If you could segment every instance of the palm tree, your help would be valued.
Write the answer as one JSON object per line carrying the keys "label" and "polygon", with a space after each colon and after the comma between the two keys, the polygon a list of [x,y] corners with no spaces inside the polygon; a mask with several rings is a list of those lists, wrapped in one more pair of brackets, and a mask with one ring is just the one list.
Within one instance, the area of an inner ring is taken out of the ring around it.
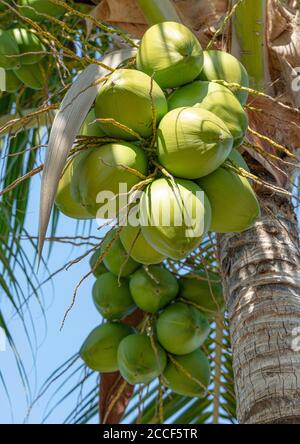
{"label": "palm tree", "polygon": [[[197,423],[226,421],[248,423],[299,423],[300,411],[298,378],[299,356],[295,351],[300,304],[298,271],[299,265],[299,249],[297,221],[292,203],[296,164],[295,152],[299,143],[299,90],[296,86],[297,63],[299,59],[299,1],[253,0],[221,0],[194,2],[176,2],[146,1],[117,2],[110,0],[100,2],[89,22],[89,40],[84,37],[85,21],[90,1],[74,2],[62,23],[49,18],[52,27],[48,30],[41,24],[28,22],[16,8],[1,1],[8,9],[0,18],[5,27],[13,20],[33,26],[48,42],[48,61],[45,87],[37,92],[24,87],[16,94],[3,94],[0,121],[0,134],[5,151],[5,161],[2,169],[1,234],[1,262],[5,273],[0,280],[2,289],[23,321],[22,309],[28,300],[14,276],[17,268],[30,283],[32,294],[39,298],[38,283],[33,281],[31,263],[23,246],[22,237],[29,238],[34,252],[37,252],[37,241],[26,232],[24,225],[31,177],[43,169],[38,156],[48,138],[53,118],[53,110],[58,108],[76,73],[95,61],[95,47],[102,54],[108,49],[134,45],[134,41],[124,31],[140,36],[147,26],[143,14],[150,23],[165,20],[181,20],[196,32],[202,45],[227,50],[240,58],[250,74],[250,98],[247,104],[250,126],[243,149],[261,205],[262,215],[255,225],[244,233],[220,235],[206,239],[199,249],[184,263],[169,262],[168,267],[175,273],[202,268],[203,259],[213,269],[219,265],[227,307],[225,319],[220,316],[212,325],[212,331],[206,346],[211,359],[213,378],[207,398],[193,399],[172,394],[164,388],[159,380],[147,389],[124,384],[119,374],[102,375],[100,379],[100,401],[98,406],[98,378],[65,421],[87,422],[100,411],[101,422],[110,423],[136,420],[147,423],[160,422],[167,419],[179,423]],[[76,372],[83,367],[71,359],[49,377],[41,391],[40,395],[65,372]],[[4,328],[13,347],[13,337],[5,318],[0,310],[0,325]],[[55,232],[59,215],[53,211],[50,239],[56,241]],[[21,376],[27,384],[26,371],[16,350],[16,357]],[[95,376],[88,373],[73,387],[72,392],[83,386],[86,379]],[[76,35],[80,56],[70,37],[71,28]],[[48,182],[47,195],[55,185]],[[138,314],[130,321],[137,322]],[[15,137],[7,136],[13,130]],[[49,205],[43,213],[46,218]],[[104,25],[102,20],[115,26]],[[62,49],[63,57],[57,51]]]}

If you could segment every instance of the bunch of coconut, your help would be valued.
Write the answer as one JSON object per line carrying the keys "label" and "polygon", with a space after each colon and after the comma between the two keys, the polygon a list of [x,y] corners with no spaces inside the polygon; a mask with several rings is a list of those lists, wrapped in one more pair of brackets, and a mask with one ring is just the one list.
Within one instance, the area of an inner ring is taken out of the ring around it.
{"label": "bunch of coconut", "polygon": [[[87,337],[80,350],[80,356],[88,367],[95,371],[103,373],[118,371],[129,384],[150,384],[156,377],[161,377],[164,384],[174,392],[185,396],[202,397],[206,394],[210,379],[210,365],[203,346],[210,332],[210,324],[224,309],[221,285],[217,274],[200,272],[181,277],[175,276],[163,264],[144,266],[129,257],[115,228],[108,233],[99,249],[95,251],[90,261],[91,268],[96,278],[93,288],[92,295],[95,307],[107,322],[96,327]],[[125,318],[137,309],[143,310],[144,314],[142,322],[133,329],[124,323]],[[107,249],[108,244],[112,247]]]}
{"label": "bunch of coconut", "polygon": [[46,56],[45,58],[46,48],[34,30],[19,27],[4,30],[0,30],[0,67],[5,68],[6,87],[6,91],[10,93],[15,93],[23,85],[32,89],[39,90],[43,88],[46,81]]}

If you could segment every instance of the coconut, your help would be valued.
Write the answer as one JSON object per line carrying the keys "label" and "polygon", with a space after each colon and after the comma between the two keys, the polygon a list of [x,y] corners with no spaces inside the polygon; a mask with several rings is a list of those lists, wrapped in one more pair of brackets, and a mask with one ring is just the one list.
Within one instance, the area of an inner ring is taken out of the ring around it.
{"label": "coconut", "polygon": [[[204,51],[204,61],[203,68],[198,79],[211,81],[212,80],[223,80],[229,83],[236,83],[244,87],[249,87],[249,77],[245,68],[238,59],[226,52],[215,50],[208,51]],[[248,96],[248,92],[232,87],[230,88],[242,105],[246,104]]]}
{"label": "coconut", "polygon": [[79,354],[87,366],[93,370],[103,373],[118,371],[117,351],[120,343],[125,337],[134,333],[133,329],[124,324],[118,323],[106,323],[108,324],[103,324],[95,328],[88,336],[81,347]]}
{"label": "coconut", "polygon": [[20,87],[22,83],[21,82],[15,75],[13,70],[6,70],[5,73],[5,90],[10,93],[15,93]]}
{"label": "coconut", "polygon": [[138,384],[140,383],[147,384],[162,373],[166,366],[167,359],[165,351],[156,343],[152,346],[150,338],[144,335],[134,334],[123,339],[119,346],[118,353],[118,365],[121,374],[126,381],[131,384]]}
{"label": "coconut", "polygon": [[169,172],[178,177],[189,179],[195,179],[209,174],[220,166],[226,159],[231,151],[233,144],[233,137],[224,122],[214,114],[204,109],[196,107],[182,107],[170,111],[162,120],[159,126],[157,134],[158,140],[158,153],[159,161]]}
{"label": "coconut", "polygon": [[224,300],[220,278],[216,273],[199,271],[196,271],[192,273],[181,277],[179,282],[180,286],[180,296],[183,298],[196,304],[198,309],[209,318],[213,317],[224,310]]}
{"label": "coconut", "polygon": [[183,259],[198,246],[202,239],[206,234],[210,226],[211,211],[209,202],[205,194],[194,182],[181,179],[169,180],[171,179],[162,178],[154,181],[148,185],[141,198],[140,205],[140,217],[142,232],[147,242],[156,250],[165,256],[178,260]]}
{"label": "coconut", "polygon": [[146,240],[142,233],[140,226],[135,227],[131,225],[128,225],[123,227],[120,233],[120,238],[123,245],[128,254],[136,261],[140,263],[147,265],[160,263],[166,258],[154,249]]}
{"label": "coconut", "polygon": [[40,90],[44,88],[47,81],[46,71],[44,64],[38,63],[33,67],[29,65],[24,65],[14,71],[17,77],[28,87],[35,90]]}
{"label": "coconut", "polygon": [[81,127],[79,134],[81,136],[100,137],[104,137],[106,136],[104,132],[102,130],[99,124],[96,120],[95,112],[93,108],[88,114]]}
{"label": "coconut", "polygon": [[54,3],[49,0],[19,0],[19,8],[20,12],[23,16],[35,21],[40,22],[48,18],[39,14],[46,14],[52,17],[58,17],[65,13],[67,10],[63,7]]}
{"label": "coconut", "polygon": [[157,334],[158,340],[164,349],[173,354],[182,355],[192,352],[201,346],[207,338],[210,330],[209,323],[207,319],[199,310],[192,306],[184,303],[174,303],[163,310],[159,316],[156,325]]}
{"label": "coconut", "polygon": [[[93,272],[93,274],[96,278],[100,276],[108,271],[102,261],[100,263],[96,266],[97,261],[98,263],[98,259],[101,254],[101,250],[100,248],[96,250],[91,257],[89,263],[91,268]],[[96,267],[94,270],[95,265]]]}
{"label": "coconut", "polygon": [[222,85],[213,82],[203,81],[195,81],[190,84],[186,85],[173,92],[168,100],[169,110],[182,107],[198,106],[201,108],[211,112],[220,118],[226,125],[234,139],[234,146],[239,145],[242,141],[248,126],[248,118],[243,108],[238,100],[230,90]]}
{"label": "coconut", "polygon": [[[153,125],[158,123],[167,112],[167,102],[163,92],[154,80],[145,74],[136,70],[122,69],[118,69],[111,74],[108,80],[101,88],[98,94],[95,105],[95,114],[98,119],[110,118],[126,127],[124,130],[112,123],[98,122],[102,129],[108,136],[129,140],[136,140],[140,136],[144,138],[151,137],[153,130]],[[134,132],[128,131],[127,127]]]}
{"label": "coconut", "polygon": [[129,275],[137,269],[141,265],[130,257],[124,248],[121,242],[118,234],[116,229],[112,229],[106,236],[102,243],[100,248],[101,254],[108,248],[109,248],[106,252],[103,262],[106,268],[115,275],[124,277]]}
{"label": "coconut", "polygon": [[142,71],[151,76],[153,75],[157,83],[163,88],[173,88],[193,81],[201,72],[203,65],[203,52],[200,44],[196,36],[185,26],[179,23],[170,21],[153,25],[145,33],[141,41],[136,60],[137,68]]}
{"label": "coconut", "polygon": [[[16,42],[18,46],[20,54],[20,61],[22,65],[35,64],[39,62],[44,56],[43,51],[44,53],[46,49],[41,41],[34,32],[28,30],[24,28],[15,28],[9,31]],[[25,54],[29,52],[31,54]]]}
{"label": "coconut", "polygon": [[[256,196],[247,178],[241,176],[234,171],[226,168],[226,163],[209,175],[198,180],[198,184],[203,188],[207,195],[211,205],[212,211],[212,220],[210,230],[221,233],[228,232],[241,232],[251,227],[260,215],[260,207]],[[229,157],[229,160],[238,167],[245,169],[245,163],[238,152],[234,151]]]}
{"label": "coconut", "polygon": [[193,352],[182,356],[174,356],[175,363],[170,360],[163,375],[167,386],[175,393],[185,396],[196,397],[205,397],[210,380],[210,369],[209,362],[205,354],[200,349]]}
{"label": "coconut", "polygon": [[13,38],[9,30],[0,30],[0,67],[7,69],[15,69],[19,68],[21,64],[20,61],[19,50],[18,46],[16,42]]}
{"label": "coconut", "polygon": [[70,161],[69,161],[59,182],[56,196],[55,203],[58,209],[64,214],[69,217],[76,219],[92,219],[93,217],[82,205],[74,200],[71,195],[71,189],[70,189],[73,176],[76,171],[76,165],[78,160],[77,156]]}
{"label": "coconut", "polygon": [[107,272],[98,277],[93,286],[92,293],[94,303],[97,309],[104,318],[111,320],[120,319],[132,312],[136,307],[130,293],[128,281],[124,278],[119,280],[117,276],[109,272]]}
{"label": "coconut", "polygon": [[[88,210],[92,214],[96,215],[100,218],[106,218],[111,219],[115,218],[124,205],[118,194],[121,194],[125,199],[127,194],[141,179],[137,174],[147,175],[147,158],[144,152],[140,147],[124,142],[120,143],[113,143],[90,149],[86,157],[82,160],[78,169],[78,176],[74,181],[72,188],[72,195],[80,201]],[[127,186],[126,190],[118,188],[120,183]],[[104,192],[103,198],[99,195],[97,203],[97,197],[99,192]],[[135,170],[138,172],[136,175]]]}
{"label": "coconut", "polygon": [[130,291],[134,301],[138,307],[146,312],[155,313],[157,312],[171,302],[177,295],[179,289],[177,280],[172,273],[162,267],[156,266],[151,266],[146,270],[140,267],[130,278],[129,285]]}

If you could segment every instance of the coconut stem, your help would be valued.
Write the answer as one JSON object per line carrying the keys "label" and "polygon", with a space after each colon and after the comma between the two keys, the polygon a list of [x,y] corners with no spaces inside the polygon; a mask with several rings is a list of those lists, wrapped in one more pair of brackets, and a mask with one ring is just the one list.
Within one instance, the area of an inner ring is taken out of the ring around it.
{"label": "coconut stem", "polygon": [[157,0],[151,0],[153,1],[145,0],[137,0],[137,4],[138,3],[149,25],[151,25],[165,21],[169,21],[182,22],[175,8],[170,0],[163,0],[165,1]]}

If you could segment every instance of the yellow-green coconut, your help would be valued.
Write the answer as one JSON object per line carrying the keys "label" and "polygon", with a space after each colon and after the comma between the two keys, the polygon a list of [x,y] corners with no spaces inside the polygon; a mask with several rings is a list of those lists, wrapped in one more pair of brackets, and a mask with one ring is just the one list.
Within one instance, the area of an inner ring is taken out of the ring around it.
{"label": "yellow-green coconut", "polygon": [[5,90],[10,93],[14,93],[19,89],[22,84],[22,82],[18,79],[13,70],[6,70],[5,73]]}
{"label": "yellow-green coconut", "polygon": [[101,250],[99,247],[92,255],[89,262],[91,270],[92,270],[93,274],[96,278],[100,276],[108,271],[103,263],[103,261],[99,262],[98,260],[101,254]]}
{"label": "yellow-green coconut", "polygon": [[40,62],[33,66],[29,65],[23,65],[19,68],[14,71],[16,75],[19,79],[22,82],[28,87],[35,90],[40,90],[44,88],[48,81],[47,77],[47,73],[44,64]]}
{"label": "yellow-green coconut", "polygon": [[0,67],[7,69],[18,69],[21,65],[18,45],[12,36],[10,30],[4,30],[0,29]]}
{"label": "yellow-green coconut", "polygon": [[[39,62],[44,57],[46,49],[42,42],[35,33],[31,31],[24,28],[15,28],[10,30],[13,39],[14,39],[18,46],[20,54],[20,61],[22,65],[35,64]],[[31,69],[35,69],[32,66]]]}
{"label": "yellow-green coconut", "polygon": [[81,127],[79,135],[81,136],[100,137],[105,137],[106,135],[99,124],[96,120],[95,111],[94,109],[93,109],[89,111],[89,112]]}

